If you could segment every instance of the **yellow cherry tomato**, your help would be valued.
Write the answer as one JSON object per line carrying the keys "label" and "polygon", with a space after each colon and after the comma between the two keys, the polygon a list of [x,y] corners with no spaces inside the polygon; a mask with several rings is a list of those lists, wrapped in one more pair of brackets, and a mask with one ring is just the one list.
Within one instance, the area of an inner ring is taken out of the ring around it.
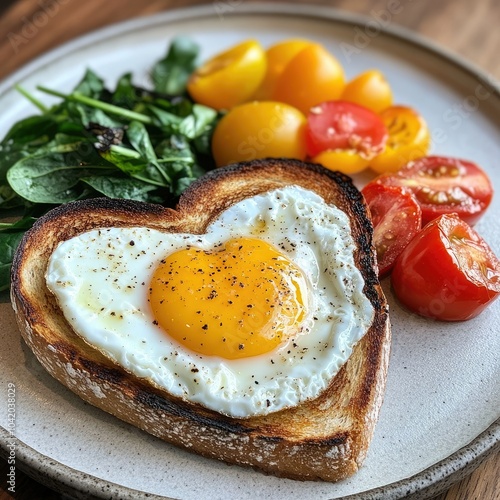
{"label": "yellow cherry tomato", "polygon": [[339,99],[345,84],[343,68],[336,58],[320,45],[315,43],[311,43],[296,54],[288,63],[277,80],[274,92],[274,99],[291,105],[307,114],[311,107],[325,101]]}
{"label": "yellow cherry tomato", "polygon": [[426,156],[429,150],[431,139],[429,129],[424,119],[414,109],[404,106],[392,106],[381,112],[380,116],[388,130],[389,136],[384,151],[370,161],[370,168],[378,173],[393,172],[398,170],[410,161],[423,156]]}
{"label": "yellow cherry tomato", "polygon": [[349,82],[346,85],[341,96],[342,100],[353,102],[368,108],[377,113],[382,111],[392,105],[393,98],[391,89],[389,84],[381,72],[377,70],[369,70],[359,75]]}
{"label": "yellow cherry tomato", "polygon": [[290,39],[278,43],[272,46],[266,51],[267,65],[267,69],[266,74],[257,92],[254,96],[254,100],[268,100],[273,99],[274,91],[277,80],[290,60],[301,50],[313,42],[301,39]]}
{"label": "yellow cherry tomato", "polygon": [[249,99],[256,91],[263,79],[266,71],[266,58],[264,50],[256,40],[247,40],[220,54],[210,59],[192,74],[187,85],[188,91],[193,99],[197,102],[216,109],[228,109]]}
{"label": "yellow cherry tomato", "polygon": [[312,158],[311,162],[318,163],[331,170],[338,171],[348,175],[359,173],[367,168],[369,164],[369,160],[362,157],[356,150],[326,150]]}
{"label": "yellow cherry tomato", "polygon": [[305,137],[306,118],[300,111],[286,104],[269,101],[255,101],[237,106],[230,110],[219,122],[214,132],[212,140],[212,150],[217,166],[222,166],[237,162],[269,157],[282,157],[304,159],[306,154]]}

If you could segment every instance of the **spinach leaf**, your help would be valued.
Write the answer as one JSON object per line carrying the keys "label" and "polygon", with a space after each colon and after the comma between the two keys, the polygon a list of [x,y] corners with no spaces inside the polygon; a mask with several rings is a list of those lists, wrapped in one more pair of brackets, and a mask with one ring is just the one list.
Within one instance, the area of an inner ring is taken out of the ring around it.
{"label": "spinach leaf", "polygon": [[195,156],[192,151],[189,143],[184,137],[173,135],[164,139],[156,146],[155,150],[160,162],[163,163],[174,162],[185,163],[188,165],[194,164],[196,160]]}
{"label": "spinach leaf", "polygon": [[156,190],[156,186],[142,182],[136,179],[124,178],[109,176],[105,177],[101,176],[91,176],[80,179],[86,183],[101,194],[110,198],[127,199],[148,202],[161,202],[161,196],[154,196],[152,192]]}
{"label": "spinach leaf", "polygon": [[131,122],[127,130],[127,136],[131,144],[148,163],[148,167],[144,173],[139,173],[134,175],[135,179],[140,179],[146,182],[151,182],[157,185],[163,185],[168,186],[172,181],[167,168],[159,163],[149,135],[144,124],[137,122]]}
{"label": "spinach leaf", "polygon": [[73,91],[86,96],[98,99],[100,98],[102,93],[105,89],[103,79],[90,69],[87,69],[81,81],[77,85]]}
{"label": "spinach leaf", "polygon": [[81,190],[78,186],[80,178],[88,176],[98,172],[109,174],[111,172],[109,167],[98,163],[81,166],[81,161],[75,153],[50,153],[43,155],[34,155],[24,158],[11,167],[7,175],[8,181],[13,190],[20,196],[33,203],[61,204],[80,198]]}
{"label": "spinach leaf", "polygon": [[8,209],[24,205],[25,201],[20,197],[16,193],[9,184],[7,180],[7,173],[10,168],[19,161],[45,145],[53,138],[58,126],[57,120],[52,117],[48,117],[42,116],[29,117],[18,122],[12,127],[0,145],[0,209]]}
{"label": "spinach leaf", "polygon": [[118,127],[122,125],[120,121],[112,118],[101,109],[97,109],[77,103],[69,103],[68,108],[73,117],[73,119],[78,121],[85,129],[92,123],[97,123],[104,127]]}
{"label": "spinach leaf", "polygon": [[36,219],[31,217],[26,217],[14,223],[0,223],[0,291],[7,290],[10,285],[10,274],[11,266],[14,254],[26,230],[32,226]]}
{"label": "spinach leaf", "polygon": [[10,273],[13,257],[16,250],[24,234],[24,231],[20,231],[14,233],[0,232],[0,291],[8,289],[10,285]]}
{"label": "spinach leaf", "polygon": [[61,133],[55,135],[54,139],[36,151],[35,155],[39,155],[45,153],[56,153],[77,152],[79,155],[84,156],[93,150],[92,143],[86,137],[76,136]]}
{"label": "spinach leaf", "polygon": [[151,163],[156,164],[158,160],[149,135],[144,125],[136,121],[132,121],[129,125],[126,134],[128,139],[132,145],[141,156]]}
{"label": "spinach leaf", "polygon": [[158,92],[170,95],[179,95],[184,93],[189,76],[194,70],[196,66],[196,62],[199,52],[199,46],[187,37],[177,37],[173,41],[165,58],[160,61],[153,67],[151,75],[155,90]]}
{"label": "spinach leaf", "polygon": [[217,112],[213,109],[196,103],[192,108],[192,114],[183,119],[179,126],[179,133],[190,139],[194,139],[203,134],[214,121],[217,116]]}
{"label": "spinach leaf", "polygon": [[111,100],[113,104],[119,106],[127,108],[132,109],[137,100],[136,90],[132,83],[132,73],[126,73],[119,79],[114,92],[112,95]]}
{"label": "spinach leaf", "polygon": [[24,205],[23,199],[17,195],[13,189],[7,184],[3,184],[5,185],[0,185],[0,208],[12,208]]}
{"label": "spinach leaf", "polygon": [[173,133],[178,130],[179,125],[182,123],[183,119],[179,116],[170,112],[164,110],[154,105],[150,105],[149,109],[153,114],[161,126],[162,132],[166,134]]}
{"label": "spinach leaf", "polygon": [[58,128],[59,122],[56,117],[49,115],[36,115],[25,118],[14,124],[2,141],[2,148],[9,146],[9,149],[18,149],[22,146],[41,144],[53,137]]}
{"label": "spinach leaf", "polygon": [[136,174],[146,169],[148,162],[137,152],[131,149],[119,146],[111,146],[105,151],[100,151],[101,157],[114,165],[123,172],[131,175]]}
{"label": "spinach leaf", "polygon": [[210,169],[215,167],[215,163],[211,154],[211,147],[212,133],[214,128],[213,124],[209,129],[199,136],[194,139],[193,144],[193,149],[197,152],[199,157],[199,161],[203,161]]}
{"label": "spinach leaf", "polygon": [[0,230],[0,234],[3,234],[1,232],[17,232],[22,230],[26,230],[32,227],[37,218],[29,216],[26,216],[19,220],[11,223],[0,222]]}
{"label": "spinach leaf", "polygon": [[154,185],[158,187],[170,188],[171,180],[168,175],[166,170],[162,167],[148,163],[140,172],[136,172],[131,174],[132,177],[145,183]]}
{"label": "spinach leaf", "polygon": [[4,184],[6,182],[6,178],[9,168],[22,158],[29,155],[28,148],[24,149],[20,149],[11,151],[4,151],[0,145],[0,184]]}
{"label": "spinach leaf", "polygon": [[190,141],[186,137],[179,135],[172,135],[161,142],[156,148],[160,165],[165,168],[170,178],[170,192],[178,197],[191,182],[202,175],[205,171],[198,163],[197,159],[190,145]]}

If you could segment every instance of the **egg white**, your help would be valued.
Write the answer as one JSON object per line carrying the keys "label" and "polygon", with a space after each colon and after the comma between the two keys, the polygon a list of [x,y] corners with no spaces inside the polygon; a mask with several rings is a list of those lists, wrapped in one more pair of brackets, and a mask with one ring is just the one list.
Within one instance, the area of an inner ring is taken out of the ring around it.
{"label": "egg white", "polygon": [[[230,207],[211,223],[204,235],[172,234],[141,227],[97,229],[80,235],[60,244],[51,257],[46,275],[47,285],[55,295],[66,319],[80,336],[130,373],[148,380],[169,393],[226,415],[240,418],[271,413],[316,397],[326,388],[371,324],[374,313],[373,306],[363,293],[364,279],[354,263],[355,244],[347,215],[335,206],[329,206],[317,194],[296,186],[289,186],[246,199]],[[155,324],[148,300],[148,288],[154,270],[168,254],[190,245],[208,250],[230,239],[244,236],[261,238],[277,248],[300,268],[308,279],[310,310],[301,326],[301,333],[273,351],[244,359],[229,360],[214,356],[204,356],[191,351],[170,338]]]}

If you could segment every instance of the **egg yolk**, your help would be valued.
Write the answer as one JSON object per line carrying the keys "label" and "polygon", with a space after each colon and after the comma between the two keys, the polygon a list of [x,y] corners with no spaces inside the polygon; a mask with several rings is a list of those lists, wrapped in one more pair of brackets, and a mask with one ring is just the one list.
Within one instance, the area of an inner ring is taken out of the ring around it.
{"label": "egg yolk", "polygon": [[300,325],[306,314],[307,283],[302,271],[290,260],[271,245],[261,240],[249,238],[235,238],[210,251],[190,247],[174,252],[162,261],[155,271],[150,286],[150,302],[155,320],[164,331],[182,345],[198,353],[230,359],[244,358],[269,352],[300,332]]}

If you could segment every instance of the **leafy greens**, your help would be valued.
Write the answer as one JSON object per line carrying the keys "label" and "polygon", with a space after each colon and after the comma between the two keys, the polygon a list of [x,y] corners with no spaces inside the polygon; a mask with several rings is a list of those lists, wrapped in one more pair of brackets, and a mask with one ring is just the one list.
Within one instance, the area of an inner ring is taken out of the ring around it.
{"label": "leafy greens", "polygon": [[186,86],[189,75],[195,69],[199,48],[191,39],[179,37],[172,41],[165,57],[154,65],[151,71],[152,89],[147,89],[134,85],[131,72],[124,74],[118,81],[114,90],[107,89],[102,78],[89,69],[75,88],[67,95],[42,86],[38,87],[40,91],[60,98],[61,102],[49,108],[24,89],[17,89],[40,110],[40,114],[23,119],[13,125],[0,144],[0,218],[12,216],[15,210],[23,212],[24,216],[15,223],[0,223],[0,291],[9,288],[10,268],[15,250],[25,232],[37,218],[56,205],[76,200],[99,196],[136,200],[172,206],[180,194],[194,180],[214,166],[210,150],[210,138],[219,117],[215,110],[195,103],[187,95]]}

